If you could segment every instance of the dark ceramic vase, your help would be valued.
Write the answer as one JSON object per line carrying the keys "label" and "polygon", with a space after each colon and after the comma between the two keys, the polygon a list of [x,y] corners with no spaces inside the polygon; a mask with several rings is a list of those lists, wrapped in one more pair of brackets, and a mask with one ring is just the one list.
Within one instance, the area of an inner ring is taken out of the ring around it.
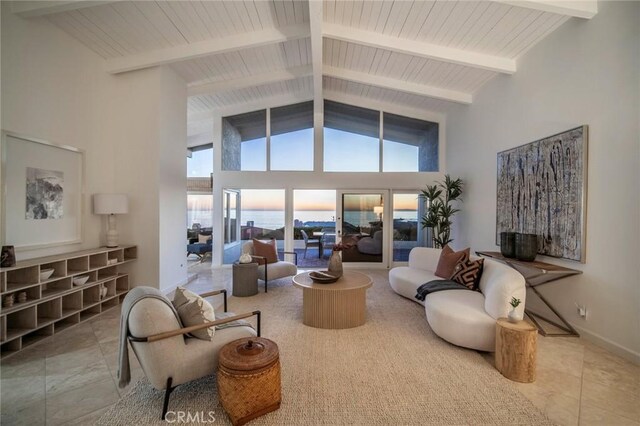
{"label": "dark ceramic vase", "polygon": [[516,259],[524,261],[531,261],[535,260],[537,254],[538,248],[537,238],[538,238],[536,234],[523,234],[517,233],[515,236],[515,243]]}
{"label": "dark ceramic vase", "polygon": [[13,267],[16,263],[16,261],[14,247],[15,246],[9,245],[7,246],[2,246],[1,253],[0,267]]}
{"label": "dark ceramic vase", "polygon": [[515,242],[515,238],[516,232],[500,232],[500,246],[501,254],[505,257],[510,258],[514,258],[516,255]]}

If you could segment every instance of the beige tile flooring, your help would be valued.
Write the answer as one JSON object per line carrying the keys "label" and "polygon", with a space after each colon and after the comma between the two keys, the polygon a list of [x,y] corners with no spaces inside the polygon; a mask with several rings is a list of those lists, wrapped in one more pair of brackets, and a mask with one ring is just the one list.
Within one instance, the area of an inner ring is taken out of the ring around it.
{"label": "beige tile flooring", "polygon": [[[23,424],[27,425],[92,424],[129,389],[117,389],[116,382],[119,318],[119,308],[115,308],[85,323],[69,329],[2,362],[0,369],[1,383],[0,406],[2,425]],[[538,376],[534,384],[516,384],[519,390],[554,421],[562,425],[640,425],[640,367],[624,360],[582,339],[539,336],[538,345]],[[230,269],[218,270],[214,273],[206,266],[196,269],[200,276],[187,286],[195,291],[202,292],[215,288],[230,287]],[[132,382],[143,375],[138,363],[132,356]],[[483,359],[492,364],[492,355],[486,354]]]}

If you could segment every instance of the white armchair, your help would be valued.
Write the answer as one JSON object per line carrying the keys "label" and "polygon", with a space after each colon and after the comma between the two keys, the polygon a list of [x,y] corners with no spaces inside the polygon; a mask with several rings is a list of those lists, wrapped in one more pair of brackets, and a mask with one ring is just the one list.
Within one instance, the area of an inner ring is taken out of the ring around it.
{"label": "white armchair", "polygon": [[[245,337],[260,335],[260,311],[230,316],[207,323],[182,328],[170,306],[171,302],[157,296],[138,299],[130,310],[128,316],[128,340],[147,378],[157,390],[166,390],[161,418],[164,420],[168,407],[170,395],[176,386],[213,374],[217,370],[219,350],[227,343]],[[207,341],[188,336],[190,332],[231,322],[237,320],[247,318],[257,314],[257,332],[250,326],[236,326],[216,330],[212,341]],[[224,293],[226,310],[226,289],[200,295],[206,297]],[[131,291],[126,297],[133,296]]]}
{"label": "white armchair", "polygon": [[[263,262],[259,262],[258,273],[258,277],[265,282],[265,294],[267,291],[268,279],[277,279],[289,276],[293,276],[297,274],[297,253],[293,252],[281,252],[284,254],[290,254],[294,256],[294,263],[282,260],[279,259],[277,262],[268,264]],[[250,255],[254,258],[261,260],[265,260],[265,258],[254,254],[254,250],[253,241],[247,241],[242,248],[242,252]]]}

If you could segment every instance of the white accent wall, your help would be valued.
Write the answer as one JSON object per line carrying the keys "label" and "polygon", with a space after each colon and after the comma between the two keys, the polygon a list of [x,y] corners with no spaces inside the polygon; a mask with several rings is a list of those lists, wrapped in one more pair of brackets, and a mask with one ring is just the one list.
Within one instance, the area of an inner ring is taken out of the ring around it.
{"label": "white accent wall", "polygon": [[1,67],[2,119],[1,128],[55,143],[74,146],[85,151],[84,243],[17,252],[18,260],[100,246],[105,244],[106,219],[92,213],[91,194],[105,192],[121,192],[129,195],[130,214],[118,216],[120,243],[138,244],[138,261],[132,264],[132,282],[137,285],[149,285],[166,291],[186,281],[185,227],[186,223],[186,84],[171,68],[160,67],[113,76],[106,73],[104,60],[43,18],[26,20],[11,13],[3,1],[2,6],[2,62]]}
{"label": "white accent wall", "polygon": [[[589,125],[588,191],[586,264],[541,257],[539,259],[584,271],[582,275],[561,280],[538,288],[581,333],[584,337],[601,343],[631,359],[640,360],[640,288],[637,271],[640,246],[640,2],[599,2],[599,14],[589,21],[573,18],[531,50],[518,65],[519,72],[512,76],[498,76],[478,92],[471,106],[453,108],[447,119],[447,167],[452,175],[462,177],[466,183],[463,209],[455,226],[456,243],[466,242],[474,250],[498,250],[495,241],[496,203],[496,156],[498,152],[585,124]],[[587,320],[578,317],[575,302],[587,307]]]}

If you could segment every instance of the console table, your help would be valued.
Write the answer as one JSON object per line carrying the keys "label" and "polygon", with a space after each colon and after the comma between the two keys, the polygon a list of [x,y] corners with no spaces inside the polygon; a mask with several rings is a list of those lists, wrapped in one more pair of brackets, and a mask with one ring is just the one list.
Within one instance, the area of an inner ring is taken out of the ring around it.
{"label": "console table", "polygon": [[[127,271],[127,265],[137,259],[137,248],[134,244],[112,248],[105,247],[21,261],[12,267],[0,268],[0,296],[4,297],[21,293],[26,295],[25,300],[0,309],[0,345],[2,358],[14,354],[31,345],[70,327],[83,322],[121,303],[130,288],[129,275]],[[83,285],[74,284],[74,278],[86,277]],[[52,269],[53,273],[46,277],[42,275],[43,271]]]}
{"label": "console table", "polygon": [[[542,295],[538,291],[535,287],[573,275],[581,274],[582,271],[538,261],[522,261],[512,258],[504,257],[500,252],[490,251],[476,251],[477,255],[494,259],[504,263],[521,273],[525,279],[527,287],[531,289],[535,294],[561,321],[562,325],[530,310],[525,309],[525,312],[536,326],[540,334],[544,336],[570,336],[579,337],[578,333]],[[536,318],[543,320],[566,332],[567,333],[550,333],[545,331]]]}

